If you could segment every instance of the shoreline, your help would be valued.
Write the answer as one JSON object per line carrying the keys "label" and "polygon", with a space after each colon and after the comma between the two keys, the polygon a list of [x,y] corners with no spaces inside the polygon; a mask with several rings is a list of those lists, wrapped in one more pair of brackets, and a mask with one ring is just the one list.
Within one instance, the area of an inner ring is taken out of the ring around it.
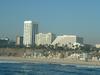
{"label": "shoreline", "polygon": [[[80,60],[70,60],[70,59],[48,59],[48,58],[33,58],[32,56],[31,58],[24,58],[24,57],[6,57],[6,56],[0,56],[0,61],[1,61],[1,63],[4,63],[2,61],[6,61],[6,63],[9,63],[10,60],[11,62],[17,62],[18,63],[62,64],[62,65],[87,65],[87,66],[100,66],[100,62],[97,61],[88,61],[87,63],[86,61],[80,61]],[[8,62],[7,62],[8,61]]]}

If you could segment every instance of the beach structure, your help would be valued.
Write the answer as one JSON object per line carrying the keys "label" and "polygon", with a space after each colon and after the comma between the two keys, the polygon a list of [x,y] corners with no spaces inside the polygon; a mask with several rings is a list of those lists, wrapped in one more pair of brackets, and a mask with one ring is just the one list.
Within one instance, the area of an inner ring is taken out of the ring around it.
{"label": "beach structure", "polygon": [[72,54],[66,58],[78,60],[80,56],[80,54],[78,53],[74,53]]}
{"label": "beach structure", "polygon": [[98,57],[94,56],[92,57],[92,61],[100,61]]}
{"label": "beach structure", "polygon": [[51,44],[54,40],[55,39],[55,35],[52,33],[38,33],[37,35],[36,33],[35,40],[35,44],[38,45],[51,45]]}
{"label": "beach structure", "polygon": [[83,61],[87,61],[89,57],[89,54],[87,53],[82,53],[81,55],[80,53],[80,57],[79,60]]}
{"label": "beach structure", "polygon": [[23,38],[24,36],[23,41],[23,43],[25,47],[33,47],[35,43],[35,36],[38,32],[38,24],[34,22],[30,21],[24,21],[24,33]]}

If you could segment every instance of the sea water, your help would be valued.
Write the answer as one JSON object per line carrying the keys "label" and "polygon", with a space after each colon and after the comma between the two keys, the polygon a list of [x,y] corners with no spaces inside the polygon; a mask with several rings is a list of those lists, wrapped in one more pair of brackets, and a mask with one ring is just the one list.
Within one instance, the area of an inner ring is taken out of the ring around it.
{"label": "sea water", "polygon": [[6,62],[8,61],[4,62],[1,61],[0,64],[0,75],[100,75],[100,67],[98,66],[94,66],[80,65],[73,65],[75,64],[71,65],[59,64],[45,64],[41,63],[43,64],[37,63],[25,63],[11,62]]}

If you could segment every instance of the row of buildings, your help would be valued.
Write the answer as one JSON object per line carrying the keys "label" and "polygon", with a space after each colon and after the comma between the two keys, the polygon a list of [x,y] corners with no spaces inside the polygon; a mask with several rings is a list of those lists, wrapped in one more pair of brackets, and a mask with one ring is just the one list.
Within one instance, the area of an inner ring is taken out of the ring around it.
{"label": "row of buildings", "polygon": [[[27,47],[34,47],[34,45],[40,46],[38,45],[47,45],[45,46],[49,45],[64,46],[68,45],[66,46],[72,47],[74,45],[83,45],[84,44],[83,39],[84,38],[74,35],[64,35],[56,36],[55,34],[48,32],[50,33],[41,33],[37,30],[40,30],[38,28],[38,24],[36,22],[28,21],[24,21],[24,31],[23,36],[17,36],[16,38],[16,42],[8,40],[10,39],[6,37],[3,37],[5,38],[0,37],[0,47],[15,47],[15,45],[19,47],[24,47],[22,46]],[[96,48],[100,48],[100,44],[96,44],[95,48],[96,46]]]}
{"label": "row of buildings", "polygon": [[39,33],[38,30],[38,24],[34,22],[30,21],[24,21],[24,30],[23,37],[21,37],[17,36],[16,41],[16,45],[20,45],[18,46],[24,45],[26,47],[31,47],[35,45],[39,46],[40,45],[57,45],[59,46],[70,45],[70,44],[77,45],[75,44],[79,45],[83,44],[83,38],[81,37],[79,37],[75,35],[65,35],[57,36],[56,38],[56,35],[52,33]]}

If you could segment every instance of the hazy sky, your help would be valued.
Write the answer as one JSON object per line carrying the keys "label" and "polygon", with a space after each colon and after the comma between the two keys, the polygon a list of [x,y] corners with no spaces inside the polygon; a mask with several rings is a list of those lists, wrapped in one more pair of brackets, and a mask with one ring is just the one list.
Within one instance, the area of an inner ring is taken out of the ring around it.
{"label": "hazy sky", "polygon": [[0,0],[0,36],[7,36],[14,39],[17,34],[19,35],[23,35],[23,25],[24,20],[31,20],[35,21],[39,23],[39,31],[42,32],[52,32],[56,34],[73,34],[78,35],[84,37],[85,42],[90,43],[100,43],[100,0]]}

